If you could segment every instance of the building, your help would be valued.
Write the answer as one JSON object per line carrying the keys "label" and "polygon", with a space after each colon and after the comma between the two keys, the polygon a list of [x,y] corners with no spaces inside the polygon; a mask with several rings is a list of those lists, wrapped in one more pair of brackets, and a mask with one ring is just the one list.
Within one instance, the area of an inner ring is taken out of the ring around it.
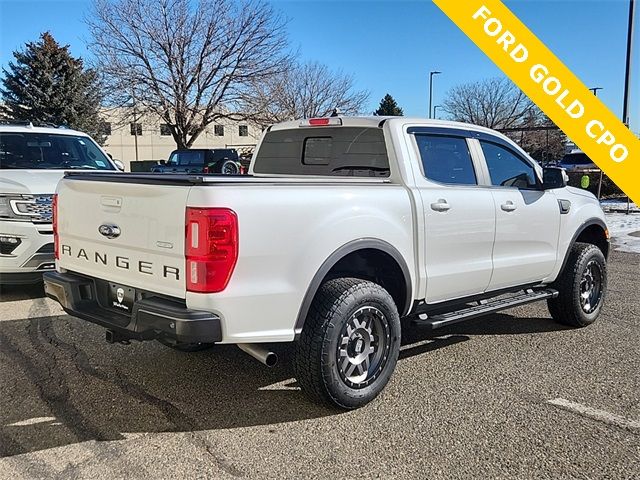
{"label": "building", "polygon": [[[120,160],[125,164],[126,170],[130,172],[130,162],[138,160],[167,160],[171,152],[176,149],[176,144],[167,125],[149,115],[143,116],[135,116],[126,109],[111,109],[105,112],[107,123],[107,137],[103,148],[116,159]],[[236,122],[225,120],[209,125],[205,130],[196,140],[191,148],[235,148],[241,153],[245,151],[252,151],[262,134],[261,128],[247,122]]]}

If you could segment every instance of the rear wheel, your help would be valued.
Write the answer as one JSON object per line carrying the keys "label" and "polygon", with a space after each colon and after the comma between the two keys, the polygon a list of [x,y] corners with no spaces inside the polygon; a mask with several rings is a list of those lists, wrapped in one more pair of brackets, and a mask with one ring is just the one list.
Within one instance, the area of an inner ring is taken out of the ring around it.
{"label": "rear wheel", "polygon": [[559,291],[559,297],[548,300],[549,311],[555,320],[564,324],[577,327],[584,327],[594,322],[599,315],[604,302],[607,284],[607,269],[606,260],[601,250],[592,244],[576,243],[572,248],[566,266],[558,279],[552,286]]}
{"label": "rear wheel", "polygon": [[356,278],[341,278],[328,281],[322,285],[314,300],[296,348],[295,369],[297,379],[306,393],[315,400],[347,409],[357,408],[373,400],[388,383],[397,361],[401,337],[398,311],[390,294],[378,284]]}

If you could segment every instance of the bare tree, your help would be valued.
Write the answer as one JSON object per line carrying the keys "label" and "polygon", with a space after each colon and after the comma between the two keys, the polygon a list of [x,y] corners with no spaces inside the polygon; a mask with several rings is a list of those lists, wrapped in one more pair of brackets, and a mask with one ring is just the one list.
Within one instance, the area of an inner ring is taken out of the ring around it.
{"label": "bare tree", "polygon": [[340,71],[333,71],[323,64],[317,62],[299,63],[290,60],[287,68],[280,74],[270,77],[266,82],[259,78],[254,82],[253,87],[244,98],[245,111],[253,111],[253,120],[259,125],[264,126],[282,121],[300,118],[321,117],[329,115],[336,109],[343,114],[355,114],[361,112],[369,97],[368,91],[355,90],[353,77]]}
{"label": "bare tree", "polygon": [[242,117],[237,111],[238,102],[250,85],[278,73],[287,61],[286,48],[285,21],[263,0],[94,0],[94,13],[86,19],[92,38],[90,47],[96,56],[99,68],[108,86],[107,92],[111,105],[128,105],[141,112],[154,114],[168,125],[178,148],[189,148],[210,123],[223,118],[237,119]]}
{"label": "bare tree", "polygon": [[518,126],[533,110],[535,106],[523,92],[508,79],[504,78],[494,78],[478,82],[464,84],[454,87],[448,92],[447,97],[443,104],[443,108],[453,120],[470,123],[496,129],[513,127]]}

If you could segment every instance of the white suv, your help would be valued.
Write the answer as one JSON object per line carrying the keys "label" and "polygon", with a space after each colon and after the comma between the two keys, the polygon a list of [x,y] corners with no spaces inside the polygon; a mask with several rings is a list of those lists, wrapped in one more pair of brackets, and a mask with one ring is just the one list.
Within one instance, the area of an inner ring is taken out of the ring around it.
{"label": "white suv", "polygon": [[100,170],[114,171],[122,169],[87,134],[69,129],[36,127],[30,124],[0,124],[0,284],[18,284],[37,283],[41,281],[43,272],[54,268],[54,252],[51,202],[57,184],[65,170],[78,169],[95,171]]}

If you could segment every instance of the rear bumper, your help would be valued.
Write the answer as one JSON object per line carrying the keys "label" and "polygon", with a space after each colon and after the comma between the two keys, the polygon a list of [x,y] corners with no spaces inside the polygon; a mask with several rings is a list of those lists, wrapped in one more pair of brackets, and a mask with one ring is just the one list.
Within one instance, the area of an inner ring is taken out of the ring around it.
{"label": "rear bumper", "polygon": [[44,285],[47,296],[59,302],[65,311],[69,314],[104,327],[118,333],[121,339],[147,340],[162,337],[173,338],[180,342],[193,343],[213,343],[222,341],[221,321],[219,317],[209,312],[190,310],[180,300],[148,295],[135,302],[130,314],[124,314],[107,307],[108,303],[97,280],[89,277],[68,273],[49,272],[44,274]]}

